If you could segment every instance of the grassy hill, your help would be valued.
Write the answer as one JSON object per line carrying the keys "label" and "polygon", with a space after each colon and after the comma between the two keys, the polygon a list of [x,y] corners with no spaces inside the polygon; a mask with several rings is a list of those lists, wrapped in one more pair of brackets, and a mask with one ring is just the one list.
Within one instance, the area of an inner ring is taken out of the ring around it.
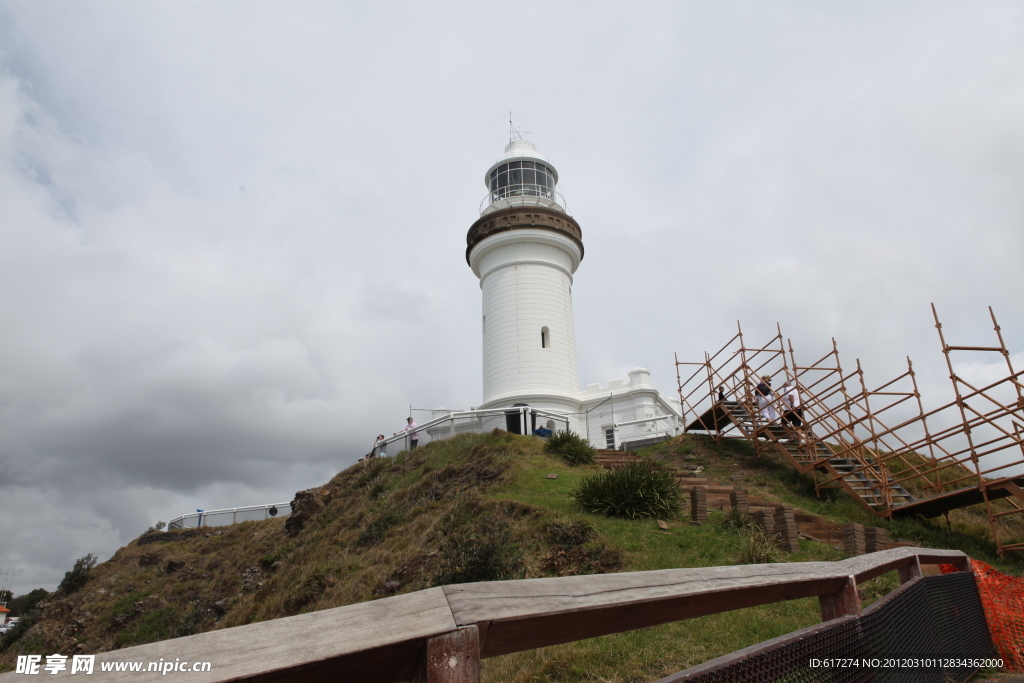
{"label": "grassy hill", "polygon": [[[92,653],[385,597],[448,583],[591,573],[735,564],[741,556],[741,533],[722,512],[712,512],[707,525],[691,526],[686,510],[663,531],[654,521],[607,518],[580,512],[569,495],[575,483],[598,472],[595,466],[574,467],[543,452],[541,440],[498,432],[485,435],[464,435],[394,456],[353,465],[322,487],[297,494],[293,517],[221,527],[144,534],[92,570],[81,589],[50,593],[25,620],[27,627],[0,642],[0,666],[10,669],[17,654]],[[717,656],[821,621],[816,598],[760,607],[486,660],[482,674],[487,681],[649,681]],[[644,450],[641,455],[670,467],[703,467],[706,475],[724,482],[737,475],[747,491],[797,506],[835,521],[855,521],[888,528],[891,536],[929,546],[959,548],[1014,575],[1024,569],[1022,557],[996,558],[984,516],[970,509],[951,514],[951,525],[918,521],[883,522],[840,493],[817,499],[810,479],[769,458],[757,459],[748,444],[731,440],[719,446],[707,437],[687,435]],[[785,561],[842,559],[842,552],[822,542],[800,540],[800,552],[786,555]],[[867,603],[896,585],[895,576],[884,576],[862,587]]]}

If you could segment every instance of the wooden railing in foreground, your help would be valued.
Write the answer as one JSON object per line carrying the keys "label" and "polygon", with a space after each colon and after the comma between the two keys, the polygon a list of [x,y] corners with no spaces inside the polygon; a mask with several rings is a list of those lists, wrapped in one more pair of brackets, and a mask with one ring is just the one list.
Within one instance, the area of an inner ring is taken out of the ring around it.
{"label": "wooden railing in foreground", "polygon": [[[861,613],[856,584],[898,569],[901,584],[921,576],[921,564],[954,564],[962,571],[970,571],[970,560],[960,551],[917,548],[896,548],[839,561],[726,566],[450,585],[368,602],[113,651],[97,655],[94,676],[104,681],[141,681],[186,678],[189,682],[240,681],[305,681],[466,683],[479,681],[479,659],[769,603],[818,596],[823,621]],[[212,662],[211,672],[164,675],[157,673],[100,673],[101,662],[156,661]],[[0,682],[22,680],[16,673],[0,674]]]}

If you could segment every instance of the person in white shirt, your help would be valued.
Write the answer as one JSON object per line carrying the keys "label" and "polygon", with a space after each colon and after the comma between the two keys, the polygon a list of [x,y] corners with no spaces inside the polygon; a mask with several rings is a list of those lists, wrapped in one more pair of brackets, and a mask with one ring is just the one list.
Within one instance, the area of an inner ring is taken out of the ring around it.
{"label": "person in white shirt", "polygon": [[419,434],[416,430],[417,424],[410,415],[407,419],[407,426],[401,431],[410,431],[410,450],[415,449],[418,444]]}
{"label": "person in white shirt", "polygon": [[787,382],[783,387],[783,399],[786,409],[783,419],[798,428],[802,426],[802,416],[803,414],[799,392],[794,382]]}
{"label": "person in white shirt", "polygon": [[761,382],[756,386],[755,391],[757,397],[758,407],[762,419],[769,424],[775,422],[778,416],[775,408],[773,404],[775,397],[771,387],[771,377],[766,375],[761,377]]}

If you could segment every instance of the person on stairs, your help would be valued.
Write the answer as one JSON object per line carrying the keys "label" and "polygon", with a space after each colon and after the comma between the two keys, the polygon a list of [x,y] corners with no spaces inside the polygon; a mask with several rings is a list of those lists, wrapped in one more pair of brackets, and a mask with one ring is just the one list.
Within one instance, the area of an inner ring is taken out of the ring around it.
{"label": "person on stairs", "polygon": [[800,428],[803,424],[802,419],[803,414],[799,392],[794,382],[786,382],[783,387],[782,398],[785,405],[785,412],[782,418],[796,428]]}
{"label": "person on stairs", "polygon": [[755,391],[757,395],[758,406],[762,419],[769,424],[774,423],[778,418],[777,412],[773,404],[775,397],[771,387],[771,377],[767,375],[761,377],[761,381],[756,387]]}

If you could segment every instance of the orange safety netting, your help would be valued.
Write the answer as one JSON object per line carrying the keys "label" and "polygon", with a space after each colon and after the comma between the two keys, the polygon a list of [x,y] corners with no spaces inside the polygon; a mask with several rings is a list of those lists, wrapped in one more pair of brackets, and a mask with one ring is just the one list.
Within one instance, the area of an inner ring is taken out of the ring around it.
{"label": "orange safety netting", "polygon": [[[971,559],[971,563],[994,645],[1004,662],[1004,670],[1024,672],[1024,579],[1003,574],[985,563]],[[939,565],[943,573],[957,572],[956,566],[949,564]]]}

